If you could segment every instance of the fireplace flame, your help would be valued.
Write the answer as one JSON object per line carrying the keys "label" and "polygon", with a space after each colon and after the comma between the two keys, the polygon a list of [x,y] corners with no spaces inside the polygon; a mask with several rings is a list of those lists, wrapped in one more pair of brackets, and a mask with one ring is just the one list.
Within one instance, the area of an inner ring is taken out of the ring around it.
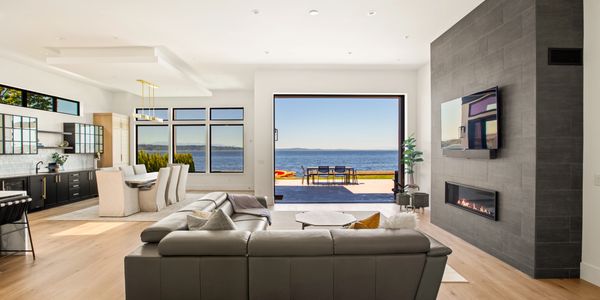
{"label": "fireplace flame", "polygon": [[469,202],[467,199],[463,198],[462,198],[457,201],[457,204],[483,213],[491,215],[491,211],[485,207],[483,206],[478,206],[477,204]]}

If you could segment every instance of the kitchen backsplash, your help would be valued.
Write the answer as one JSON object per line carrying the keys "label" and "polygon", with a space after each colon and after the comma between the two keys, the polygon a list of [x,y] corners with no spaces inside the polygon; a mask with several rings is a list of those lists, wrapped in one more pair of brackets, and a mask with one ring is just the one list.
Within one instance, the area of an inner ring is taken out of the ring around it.
{"label": "kitchen backsplash", "polygon": [[[47,149],[39,149],[38,155],[0,155],[0,175],[20,174],[35,171],[35,166],[38,161],[44,161],[43,167],[47,166],[51,159],[51,155],[57,150]],[[68,159],[64,166],[64,170],[77,169],[93,168],[93,162],[94,156],[90,154],[68,154]],[[42,168],[41,171],[47,171],[47,168]],[[62,154],[62,150],[58,152]]]}

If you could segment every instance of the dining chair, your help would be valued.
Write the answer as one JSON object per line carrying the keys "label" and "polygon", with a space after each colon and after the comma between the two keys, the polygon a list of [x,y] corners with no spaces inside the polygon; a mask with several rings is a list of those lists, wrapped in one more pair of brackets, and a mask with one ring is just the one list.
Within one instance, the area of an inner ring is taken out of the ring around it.
{"label": "dining chair", "polygon": [[177,186],[180,173],[181,166],[179,165],[172,165],[170,168],[170,174],[167,187],[166,193],[167,205],[169,205],[173,204],[177,202]]}
{"label": "dining chair", "polygon": [[147,172],[147,170],[145,164],[137,164],[133,166],[134,172],[137,175],[142,174],[146,174]]}
{"label": "dining chair", "polygon": [[188,173],[189,173],[190,166],[186,164],[182,164],[181,167],[179,178],[177,186],[177,200],[180,202],[184,200],[185,200],[186,196],[187,184]]}
{"label": "dining chair", "polygon": [[329,183],[329,179],[331,174],[329,166],[318,166],[317,171],[317,177],[319,184],[322,177],[326,177],[327,183]]}
{"label": "dining chair", "polygon": [[336,166],[334,167],[333,176],[333,182],[335,183],[336,178],[341,177],[342,179],[342,183],[347,183],[348,181],[348,177],[347,168],[344,166]]}
{"label": "dining chair", "polygon": [[156,182],[149,189],[145,190],[139,189],[139,202],[140,210],[144,212],[156,212],[161,210],[166,207],[166,200],[165,198],[167,186],[168,180],[169,182],[170,169],[166,167],[159,169]]}
{"label": "dining chair", "polygon": [[123,172],[123,176],[126,177],[135,175],[134,168],[132,166],[126,165],[124,166],[120,166],[119,169],[120,170]]}
{"label": "dining chair", "polygon": [[127,186],[125,180],[123,171],[100,170],[96,172],[96,176],[98,188],[99,208],[99,216],[114,217],[122,217],[131,215],[140,211],[138,196],[138,189]]}

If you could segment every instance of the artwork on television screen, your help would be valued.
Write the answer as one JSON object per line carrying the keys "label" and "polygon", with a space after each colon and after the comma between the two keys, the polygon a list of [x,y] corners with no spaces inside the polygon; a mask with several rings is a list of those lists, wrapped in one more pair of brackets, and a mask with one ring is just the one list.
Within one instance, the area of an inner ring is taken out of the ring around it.
{"label": "artwork on television screen", "polygon": [[456,99],[443,103],[441,109],[441,145],[443,149],[448,150],[485,149],[496,150],[499,146],[499,128],[498,124],[499,114],[499,98],[498,87],[487,90]]}

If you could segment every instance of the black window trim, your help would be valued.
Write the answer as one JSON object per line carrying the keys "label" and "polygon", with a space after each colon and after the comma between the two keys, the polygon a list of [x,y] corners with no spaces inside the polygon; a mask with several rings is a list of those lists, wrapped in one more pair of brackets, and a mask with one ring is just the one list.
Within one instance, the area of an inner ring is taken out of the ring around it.
{"label": "black window trim", "polygon": [[[164,107],[148,108],[142,108],[136,107],[135,109],[135,113],[138,114],[140,110],[144,111],[159,110],[166,110],[167,114],[167,119],[163,119],[163,121],[171,121],[169,118],[169,108]],[[135,118],[134,122],[152,122],[149,120],[143,120],[136,118]]]}
{"label": "black window trim", "polygon": [[[209,169],[210,173],[233,174],[243,174],[245,171],[245,128],[244,124],[210,124],[209,135],[210,133],[209,140],[210,147],[209,150],[209,156],[210,160],[209,165]],[[232,126],[241,127],[242,129],[242,167],[241,171],[213,171],[212,147],[213,143],[212,138],[213,137],[212,130],[215,126],[225,127],[228,126]]]}
{"label": "black window trim", "polygon": [[[210,110],[210,115],[209,117],[210,121],[244,121],[245,119],[245,111],[244,107],[211,107]],[[214,109],[221,110],[242,110],[242,118],[240,119],[213,119],[213,115],[212,117],[213,111]]]}
{"label": "black window trim", "polygon": [[[206,108],[204,107],[173,107],[172,110],[172,121],[183,122],[207,121],[207,116],[208,112]],[[205,115],[204,119],[177,119],[176,116],[176,111],[178,110],[204,110],[205,114]]]}
{"label": "black window trim", "polygon": [[[175,133],[176,127],[181,126],[185,126],[189,127],[194,126],[201,126],[205,128],[206,131],[207,129],[207,124],[172,124],[172,133],[171,142],[173,146],[172,147],[172,151],[171,151],[173,163],[176,163],[174,162],[176,147],[177,147],[176,140],[176,135]],[[206,156],[206,147],[208,147],[209,140],[205,140],[205,160],[204,171],[199,171],[195,170],[195,172],[191,172],[189,173],[200,174],[204,174],[208,173],[207,170],[206,165],[208,161],[209,163],[209,157]],[[137,134],[136,136],[136,153],[137,151]],[[136,154],[136,162],[137,160],[137,152]],[[144,125],[137,125],[140,126],[146,126]],[[136,135],[137,133],[137,128],[136,130]]]}
{"label": "black window trim", "polygon": [[[43,111],[58,113],[67,115],[76,116],[80,116],[81,110],[81,104],[79,101],[68,99],[63,97],[55,96],[44,93],[24,89],[3,84],[0,84],[0,88],[7,88],[17,90],[21,92],[21,104],[20,106],[4,103],[0,103],[5,105],[21,107]],[[36,94],[52,98],[52,111],[28,107],[28,94],[30,93]],[[58,99],[72,102],[77,104],[77,115],[67,113],[59,112],[57,110],[57,103]]]}
{"label": "black window trim", "polygon": [[[136,124],[135,127],[135,160],[136,164],[139,164],[138,159],[138,154],[139,148],[138,150],[139,142],[139,127],[169,127],[169,125],[165,124]],[[167,144],[167,155],[169,152],[169,144]],[[169,137],[170,140],[173,137]]]}

